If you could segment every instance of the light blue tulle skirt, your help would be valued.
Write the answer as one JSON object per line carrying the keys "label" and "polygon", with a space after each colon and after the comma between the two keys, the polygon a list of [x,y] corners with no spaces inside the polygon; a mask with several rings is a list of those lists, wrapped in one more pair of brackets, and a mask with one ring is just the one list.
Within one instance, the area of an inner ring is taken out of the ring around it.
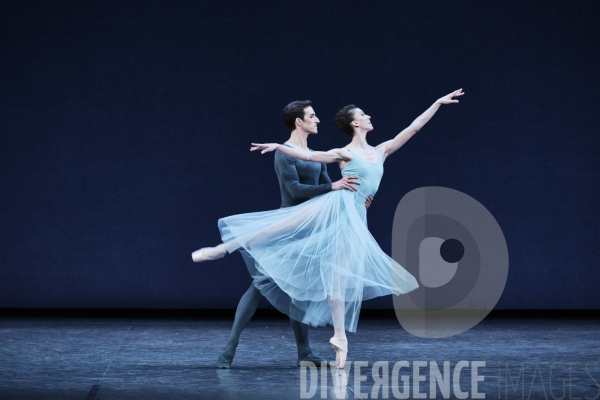
{"label": "light blue tulle skirt", "polygon": [[329,302],[342,300],[345,308],[344,329],[355,333],[362,301],[390,294],[398,295],[412,291],[418,287],[416,279],[390,257],[382,251],[368,230],[366,222],[366,210],[363,197],[347,190],[339,190],[318,196],[297,206],[268,211],[236,215],[220,219],[218,223],[222,239],[229,252],[240,250],[252,275],[254,284],[274,307],[296,320],[314,326],[333,325]]}

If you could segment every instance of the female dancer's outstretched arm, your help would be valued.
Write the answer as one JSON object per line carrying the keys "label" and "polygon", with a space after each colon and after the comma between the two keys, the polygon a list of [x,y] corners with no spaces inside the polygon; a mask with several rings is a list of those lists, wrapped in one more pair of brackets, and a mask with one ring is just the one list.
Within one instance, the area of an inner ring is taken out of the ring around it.
{"label": "female dancer's outstretched arm", "polygon": [[310,161],[322,163],[331,163],[345,161],[351,161],[352,155],[342,149],[332,149],[328,151],[312,151],[284,146],[276,143],[268,143],[264,144],[252,143],[251,151],[262,150],[261,154],[278,150],[293,157],[306,161]]}
{"label": "female dancer's outstretched arm", "polygon": [[437,111],[442,104],[458,103],[458,101],[452,98],[464,95],[461,88],[439,99],[429,108],[412,122],[410,126],[401,131],[396,137],[377,146],[384,154],[384,159],[395,152],[401,147],[415,134],[426,124]]}

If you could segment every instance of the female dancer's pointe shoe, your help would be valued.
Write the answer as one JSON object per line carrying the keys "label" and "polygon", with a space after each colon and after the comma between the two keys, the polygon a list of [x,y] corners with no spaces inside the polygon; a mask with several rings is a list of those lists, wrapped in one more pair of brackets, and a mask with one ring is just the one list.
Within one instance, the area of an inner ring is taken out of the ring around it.
{"label": "female dancer's pointe shoe", "polygon": [[344,368],[348,350],[347,345],[347,339],[341,339],[334,336],[329,341],[331,345],[334,349],[336,353],[336,364],[337,368]]}
{"label": "female dancer's pointe shoe", "polygon": [[226,247],[222,244],[215,247],[208,247],[200,249],[192,253],[192,258],[194,262],[200,262],[219,259],[225,256],[227,252]]}

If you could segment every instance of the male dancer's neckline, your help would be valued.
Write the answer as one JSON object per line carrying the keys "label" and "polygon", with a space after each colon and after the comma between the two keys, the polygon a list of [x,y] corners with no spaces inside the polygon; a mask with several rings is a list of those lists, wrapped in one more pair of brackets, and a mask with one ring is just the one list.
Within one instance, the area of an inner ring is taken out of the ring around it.
{"label": "male dancer's neckline", "polygon": [[292,148],[298,148],[306,150],[309,150],[308,146],[306,147],[302,147],[302,146],[295,143],[290,143],[286,141],[282,144],[287,145]]}

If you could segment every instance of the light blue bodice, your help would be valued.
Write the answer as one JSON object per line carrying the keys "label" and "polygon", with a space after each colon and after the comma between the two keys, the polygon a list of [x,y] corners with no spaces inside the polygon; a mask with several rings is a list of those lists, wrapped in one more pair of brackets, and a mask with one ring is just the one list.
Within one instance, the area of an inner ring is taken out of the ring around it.
{"label": "light blue bodice", "polygon": [[347,149],[353,154],[353,158],[347,166],[341,170],[342,176],[354,175],[359,177],[360,185],[356,185],[357,189],[357,201],[364,202],[364,199],[369,196],[374,196],[378,189],[383,173],[383,156],[381,150],[377,147],[378,157],[376,163],[370,163],[350,149]]}

